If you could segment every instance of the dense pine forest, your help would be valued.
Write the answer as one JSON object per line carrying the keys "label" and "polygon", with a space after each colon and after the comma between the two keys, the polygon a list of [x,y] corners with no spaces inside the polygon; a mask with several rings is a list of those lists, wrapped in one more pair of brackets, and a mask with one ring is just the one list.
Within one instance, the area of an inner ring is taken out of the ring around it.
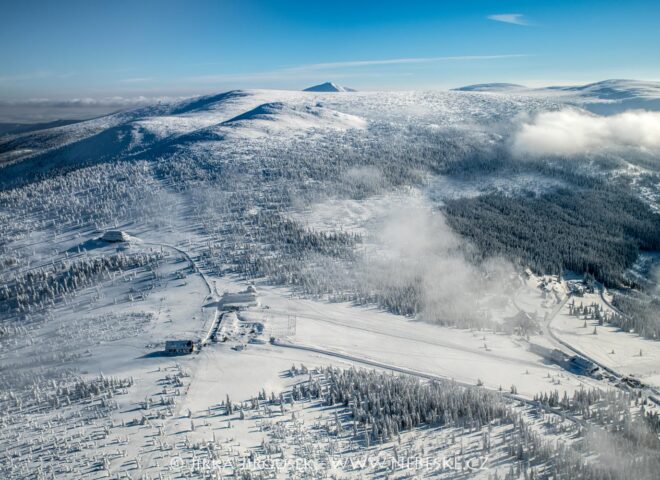
{"label": "dense pine forest", "polygon": [[[308,380],[295,386],[291,394],[293,400],[319,399],[325,407],[346,408],[347,416],[335,416],[336,433],[351,435],[367,446],[391,441],[403,432],[422,427],[443,428],[460,428],[466,431],[483,431],[483,452],[489,452],[495,445],[505,444],[513,463],[510,478],[582,479],[587,480],[649,478],[660,468],[659,442],[660,420],[657,414],[645,410],[645,401],[635,394],[595,389],[576,391],[571,397],[565,393],[562,398],[557,391],[538,394],[534,399],[540,406],[553,412],[561,412],[572,419],[575,430],[572,441],[552,440],[538,431],[515,406],[515,402],[499,393],[476,387],[462,386],[450,381],[423,382],[412,377],[360,369],[324,368],[309,376]],[[493,427],[507,424],[511,429],[500,438],[496,437]],[[544,425],[557,433],[566,430],[548,418]],[[617,462],[609,461],[613,452],[617,452]]]}
{"label": "dense pine forest", "polygon": [[646,338],[658,340],[660,337],[660,299],[653,297],[642,292],[635,291],[631,291],[627,293],[617,293],[614,297],[613,303],[623,314],[614,314],[610,320],[611,323],[619,327],[625,331],[632,331]]}
{"label": "dense pine forest", "polygon": [[660,250],[660,215],[656,214],[644,203],[622,188],[605,188],[563,189],[541,195],[513,197],[496,194],[448,201],[444,209],[451,226],[479,247],[485,256],[501,254],[540,273],[560,273],[564,269],[592,275],[609,286],[620,286],[626,284],[625,271],[633,265],[641,250]]}

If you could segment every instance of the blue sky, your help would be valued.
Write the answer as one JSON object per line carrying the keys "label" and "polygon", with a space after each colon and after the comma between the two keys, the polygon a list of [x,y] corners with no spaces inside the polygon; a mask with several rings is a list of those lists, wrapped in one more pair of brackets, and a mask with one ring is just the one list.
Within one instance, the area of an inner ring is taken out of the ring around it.
{"label": "blue sky", "polygon": [[535,85],[579,83],[615,78],[660,79],[660,1],[548,1],[508,2],[484,1],[330,1],[147,1],[107,0],[66,1],[4,0],[0,20],[0,100],[39,98],[60,99],[90,97],[178,96],[240,88],[300,88],[328,80],[363,90],[449,88],[471,83],[511,82]]}

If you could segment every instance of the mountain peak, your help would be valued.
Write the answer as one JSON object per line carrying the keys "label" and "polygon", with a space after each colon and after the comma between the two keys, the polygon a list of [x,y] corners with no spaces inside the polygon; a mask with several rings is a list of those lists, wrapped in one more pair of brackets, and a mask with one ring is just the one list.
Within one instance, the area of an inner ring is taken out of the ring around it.
{"label": "mountain peak", "polygon": [[321,84],[309,87],[303,90],[309,92],[354,92],[355,90],[350,88],[341,86],[336,84],[332,82],[326,82]]}

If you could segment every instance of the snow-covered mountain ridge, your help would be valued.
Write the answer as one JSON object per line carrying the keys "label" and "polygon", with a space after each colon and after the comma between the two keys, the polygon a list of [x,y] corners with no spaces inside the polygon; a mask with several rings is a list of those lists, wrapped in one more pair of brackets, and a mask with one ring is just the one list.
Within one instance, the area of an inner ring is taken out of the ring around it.
{"label": "snow-covered mountain ridge", "polygon": [[483,84],[472,85],[456,88],[455,91],[478,92],[484,92],[515,95],[525,95],[537,97],[545,97],[554,101],[568,103],[577,105],[599,114],[612,114],[632,109],[660,110],[660,82],[619,79],[612,79],[583,85],[565,86],[552,86],[540,88],[531,88],[521,85],[501,83]]}
{"label": "snow-covered mountain ridge", "polygon": [[[419,122],[435,125],[447,125],[493,115],[511,115],[515,111],[544,108],[547,101],[471,98],[452,92],[411,92],[383,94],[372,92],[338,96],[325,92],[301,92],[277,90],[238,90],[180,101],[143,107],[69,125],[21,134],[0,137],[0,166],[14,166],[6,171],[5,181],[23,174],[9,175],[12,169],[39,170],[140,155],[147,158],[151,150],[189,140],[203,141],[206,134],[216,139],[224,138],[230,133],[234,136],[276,129],[278,137],[294,135],[304,130],[324,131],[339,128],[363,128],[370,122],[399,122],[414,110]],[[420,104],[427,106],[420,111]]]}

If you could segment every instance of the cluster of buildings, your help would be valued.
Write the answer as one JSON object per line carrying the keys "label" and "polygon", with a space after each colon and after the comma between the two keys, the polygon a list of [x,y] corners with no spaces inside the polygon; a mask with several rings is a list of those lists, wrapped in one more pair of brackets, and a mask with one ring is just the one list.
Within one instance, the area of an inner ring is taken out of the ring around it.
{"label": "cluster of buildings", "polygon": [[[249,285],[244,291],[233,293],[225,292],[218,303],[218,309],[223,313],[217,314],[218,322],[212,326],[209,336],[214,337],[219,333],[224,334],[223,331],[232,329],[230,325],[223,326],[222,324],[236,318],[233,312],[247,309],[253,307],[258,307],[260,303],[257,290],[253,285]],[[206,340],[198,341],[187,339],[185,340],[169,340],[165,342],[165,353],[174,355],[189,354],[199,350]]]}

